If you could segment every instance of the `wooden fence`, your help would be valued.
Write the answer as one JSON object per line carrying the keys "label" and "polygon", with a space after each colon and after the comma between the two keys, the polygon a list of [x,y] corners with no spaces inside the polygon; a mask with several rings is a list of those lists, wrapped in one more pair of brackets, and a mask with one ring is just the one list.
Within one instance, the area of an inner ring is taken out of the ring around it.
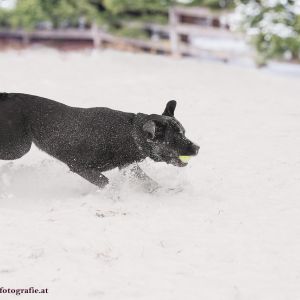
{"label": "wooden fence", "polygon": [[170,48],[167,46],[160,43],[155,43],[151,41],[128,38],[118,37],[105,32],[98,29],[86,29],[82,30],[74,29],[41,30],[36,30],[29,32],[22,30],[9,30],[0,30],[0,39],[3,39],[21,41],[24,46],[37,41],[41,42],[46,41],[71,41],[80,42],[88,42],[92,43],[94,47],[101,47],[106,45],[106,44],[115,46],[142,50],[145,51],[155,51],[163,53],[170,53]]}
{"label": "wooden fence", "polygon": [[[0,30],[0,39],[14,39],[20,41],[26,45],[35,41],[73,41],[82,42],[80,41],[90,42],[94,47],[111,46],[122,48],[168,54],[178,57],[185,55],[192,56],[197,56],[206,51],[211,52],[212,55],[225,59],[230,58],[231,53],[218,53],[214,50],[201,49],[201,47],[195,47],[189,42],[192,37],[205,37],[217,40],[220,39],[237,39],[241,38],[232,33],[229,29],[228,23],[221,22],[221,18],[225,16],[224,14],[216,13],[210,11],[204,8],[184,8],[174,7],[169,10],[169,25],[163,25],[148,23],[140,24],[141,30],[147,30],[154,38],[147,40],[119,37],[115,36],[104,31],[94,25],[89,29],[69,29],[47,30],[35,30],[31,32],[27,32],[23,30]],[[166,39],[160,39],[162,35]]]}

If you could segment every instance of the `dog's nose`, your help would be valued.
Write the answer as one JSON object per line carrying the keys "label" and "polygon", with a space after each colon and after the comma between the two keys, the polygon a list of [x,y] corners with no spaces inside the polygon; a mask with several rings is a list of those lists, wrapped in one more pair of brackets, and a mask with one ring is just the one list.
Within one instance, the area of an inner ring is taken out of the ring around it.
{"label": "dog's nose", "polygon": [[200,147],[196,144],[192,143],[194,142],[189,142],[188,150],[189,154],[189,155],[196,156],[198,154]]}
{"label": "dog's nose", "polygon": [[198,145],[194,144],[193,144],[192,148],[196,156],[198,154],[200,147]]}

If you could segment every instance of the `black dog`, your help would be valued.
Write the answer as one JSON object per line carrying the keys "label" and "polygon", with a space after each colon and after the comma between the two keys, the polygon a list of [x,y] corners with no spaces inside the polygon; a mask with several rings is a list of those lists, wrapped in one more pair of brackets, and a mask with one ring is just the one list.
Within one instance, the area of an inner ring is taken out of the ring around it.
{"label": "black dog", "polygon": [[[0,93],[0,160],[12,160],[20,158],[30,150],[32,142],[40,149],[68,165],[70,170],[78,174],[90,182],[102,188],[110,181],[101,173],[117,167],[121,168],[149,157],[155,161],[169,163],[181,167],[186,165],[179,156],[196,156],[200,148],[186,138],[184,128],[174,117],[174,112],[176,105],[176,101],[169,101],[162,115],[150,114],[152,115],[128,113],[105,108],[78,108],[65,105],[55,101],[31,95],[12,93]],[[142,179],[147,177],[137,166],[135,170]]]}

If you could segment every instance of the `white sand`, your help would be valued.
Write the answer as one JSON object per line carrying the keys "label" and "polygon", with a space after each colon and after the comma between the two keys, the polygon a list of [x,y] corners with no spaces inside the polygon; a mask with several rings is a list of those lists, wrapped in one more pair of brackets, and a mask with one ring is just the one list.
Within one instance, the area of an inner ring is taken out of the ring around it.
{"label": "white sand", "polygon": [[[107,174],[112,180],[112,185],[100,192],[90,184],[68,171],[67,167],[34,148],[26,157],[14,162],[0,162],[0,287],[11,288],[49,288],[49,295],[19,296],[23,299],[44,299],[67,300],[88,299],[211,300],[295,300],[300,298],[300,91],[299,78],[288,78],[224,65],[146,55],[138,55],[108,51],[103,52],[63,54],[48,50],[34,51],[0,53],[0,90],[8,92],[24,92],[44,96],[75,106],[108,106],[116,109],[135,112],[161,113],[168,99],[178,99],[176,115],[186,128],[187,136],[201,145],[200,155],[191,161],[189,167],[181,169],[148,161],[143,164],[144,169],[166,187],[183,187],[183,192],[176,194],[161,192],[157,195],[148,195],[131,185],[115,170]],[[11,299],[6,295],[0,295],[1,299]]]}

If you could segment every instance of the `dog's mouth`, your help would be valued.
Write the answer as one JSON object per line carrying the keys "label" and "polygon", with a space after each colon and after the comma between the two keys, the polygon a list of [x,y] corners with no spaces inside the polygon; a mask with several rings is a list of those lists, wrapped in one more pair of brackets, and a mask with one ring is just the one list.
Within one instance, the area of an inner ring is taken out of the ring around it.
{"label": "dog's mouth", "polygon": [[191,158],[191,156],[181,155],[183,156],[180,156],[178,157],[181,162],[187,164],[188,164],[188,163]]}
{"label": "dog's mouth", "polygon": [[176,151],[175,150],[174,152],[166,154],[157,155],[153,155],[151,158],[155,161],[160,162],[166,162],[164,163],[170,164],[177,167],[183,167],[187,166],[191,158],[196,156],[198,154],[196,153],[185,153],[180,154]]}
{"label": "dog's mouth", "polygon": [[188,163],[192,156],[182,155],[181,155],[177,157],[174,157],[168,162],[175,166],[180,167],[184,167],[188,165]]}

